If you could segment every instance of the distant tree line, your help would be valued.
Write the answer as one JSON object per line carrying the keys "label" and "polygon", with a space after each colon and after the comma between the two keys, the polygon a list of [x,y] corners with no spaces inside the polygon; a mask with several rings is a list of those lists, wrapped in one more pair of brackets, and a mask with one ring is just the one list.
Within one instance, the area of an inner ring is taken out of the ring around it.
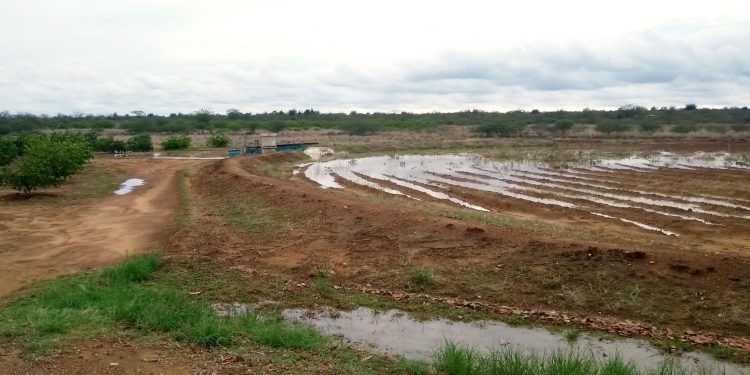
{"label": "distant tree line", "polygon": [[[188,114],[176,113],[164,116],[135,111],[128,114],[88,115],[77,113],[68,115],[60,114],[53,116],[0,112],[0,134],[31,132],[49,129],[53,130],[86,129],[96,132],[113,128],[123,129],[130,134],[159,133],[172,133],[183,134],[201,132],[221,133],[227,131],[253,133],[260,129],[276,132],[286,129],[338,129],[353,135],[364,135],[383,130],[411,129],[417,130],[446,125],[473,125],[479,134],[490,136],[513,136],[529,134],[555,134],[564,136],[576,125],[592,125],[599,132],[605,134],[615,134],[630,130],[652,133],[662,130],[667,130],[679,133],[688,133],[703,128],[715,132],[750,131],[750,110],[746,107],[735,107],[719,109],[700,108],[692,103],[680,108],[673,107],[649,108],[633,105],[623,106],[615,110],[549,111],[545,112],[536,110],[528,111],[491,112],[476,110],[454,112],[414,113],[405,112],[397,113],[322,113],[313,109],[276,111],[261,113],[245,113],[233,108],[222,114],[203,109]],[[110,148],[123,145],[113,144]]]}

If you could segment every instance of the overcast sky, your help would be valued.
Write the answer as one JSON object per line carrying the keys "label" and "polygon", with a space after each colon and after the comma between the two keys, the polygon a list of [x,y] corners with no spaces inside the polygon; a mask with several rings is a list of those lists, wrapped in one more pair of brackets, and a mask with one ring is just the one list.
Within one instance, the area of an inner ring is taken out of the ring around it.
{"label": "overcast sky", "polygon": [[620,1],[521,1],[299,0],[238,1],[230,0],[3,0],[0,6],[0,110],[40,113],[126,113],[135,110],[158,113],[191,112],[203,107],[220,113],[231,107],[254,112],[296,108],[313,108],[323,111],[448,111],[475,108],[488,110],[614,108],[627,104],[662,106],[696,103],[700,106],[750,106],[750,0],[677,1],[642,0]]}

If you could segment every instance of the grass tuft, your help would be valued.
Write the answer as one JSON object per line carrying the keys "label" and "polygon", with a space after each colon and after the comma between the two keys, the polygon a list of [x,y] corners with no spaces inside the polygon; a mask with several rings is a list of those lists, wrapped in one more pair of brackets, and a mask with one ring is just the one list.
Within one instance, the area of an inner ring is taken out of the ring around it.
{"label": "grass tuft", "polygon": [[625,362],[619,355],[602,362],[598,361],[590,354],[585,354],[577,350],[557,351],[541,356],[511,349],[482,353],[447,342],[443,348],[436,353],[434,365],[437,370],[448,375],[681,375],[710,373],[703,369],[699,369],[695,371],[686,370],[670,360],[664,362],[654,370],[642,372],[637,369],[633,363]]}
{"label": "grass tuft", "polygon": [[135,283],[144,281],[149,279],[153,273],[157,270],[161,263],[161,257],[155,253],[150,253],[129,258],[122,262],[110,268],[106,269],[102,272],[102,276],[109,284],[126,283]]}
{"label": "grass tuft", "polygon": [[426,268],[420,267],[416,267],[409,270],[410,279],[412,286],[416,289],[422,290],[430,286],[434,285],[434,275],[432,271]]}
{"label": "grass tuft", "polygon": [[558,289],[560,288],[562,283],[559,277],[553,277],[551,278],[545,279],[542,283],[543,287],[547,289]]}

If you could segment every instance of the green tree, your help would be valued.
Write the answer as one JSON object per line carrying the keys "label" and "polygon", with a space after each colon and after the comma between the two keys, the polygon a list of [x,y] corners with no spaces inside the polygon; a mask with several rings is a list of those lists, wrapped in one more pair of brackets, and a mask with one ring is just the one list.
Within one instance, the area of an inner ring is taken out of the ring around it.
{"label": "green tree", "polygon": [[161,142],[161,146],[163,150],[184,150],[189,148],[191,144],[191,140],[189,137],[182,135],[172,135]]}
{"label": "green tree", "polygon": [[215,133],[208,137],[206,141],[206,146],[214,148],[224,148],[230,145],[231,141],[229,137],[224,134],[220,133]]}
{"label": "green tree", "polygon": [[243,116],[243,114],[237,109],[233,108],[226,110],[226,115],[228,119],[233,120],[237,120],[242,118]]}
{"label": "green tree", "polygon": [[210,110],[206,109],[202,109],[195,112],[194,115],[197,124],[197,128],[203,133],[207,129],[209,128],[211,119],[213,114]]}
{"label": "green tree", "polygon": [[140,134],[132,137],[127,141],[126,147],[128,151],[137,152],[148,152],[153,150],[153,145],[150,134]]}
{"label": "green tree", "polygon": [[91,157],[91,151],[87,143],[81,138],[77,139],[70,137],[37,136],[29,139],[24,154],[0,170],[0,184],[10,187],[27,195],[36,189],[59,186],[64,180],[81,170]]}
{"label": "green tree", "polygon": [[21,150],[19,146],[16,141],[16,137],[10,136],[0,136],[0,166],[4,166],[10,164],[14,160],[21,154]]}
{"label": "green tree", "polygon": [[285,122],[281,120],[274,120],[269,124],[269,128],[268,130],[272,132],[277,133],[286,128],[287,126]]}
{"label": "green tree", "polygon": [[573,121],[566,119],[560,119],[555,121],[554,125],[554,129],[560,131],[561,137],[564,137],[566,132],[567,131],[573,127],[574,125]]}

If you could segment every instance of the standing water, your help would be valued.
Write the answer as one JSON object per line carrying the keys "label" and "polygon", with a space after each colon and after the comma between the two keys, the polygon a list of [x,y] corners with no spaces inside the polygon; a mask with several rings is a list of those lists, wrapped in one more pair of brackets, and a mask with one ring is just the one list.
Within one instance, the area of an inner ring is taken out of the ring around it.
{"label": "standing water", "polygon": [[113,194],[120,195],[125,195],[133,191],[137,187],[144,185],[145,181],[141,179],[136,178],[132,178],[127,180],[121,184],[119,188]]}
{"label": "standing water", "polygon": [[705,354],[692,352],[676,357],[665,355],[646,342],[634,339],[608,339],[582,334],[573,344],[561,336],[540,328],[514,327],[498,321],[457,322],[441,319],[426,321],[417,321],[401,311],[391,310],[380,313],[361,307],[351,311],[328,310],[321,312],[314,312],[302,309],[288,309],[283,312],[284,318],[303,322],[327,334],[343,337],[348,343],[380,353],[398,355],[411,359],[431,361],[435,353],[448,341],[480,351],[511,349],[542,354],[562,350],[577,350],[583,353],[590,353],[596,358],[602,360],[618,356],[625,361],[634,363],[641,370],[655,369],[665,360],[673,360],[686,369],[698,370],[705,369],[712,373],[731,375],[750,374],[750,367],[721,362]]}

